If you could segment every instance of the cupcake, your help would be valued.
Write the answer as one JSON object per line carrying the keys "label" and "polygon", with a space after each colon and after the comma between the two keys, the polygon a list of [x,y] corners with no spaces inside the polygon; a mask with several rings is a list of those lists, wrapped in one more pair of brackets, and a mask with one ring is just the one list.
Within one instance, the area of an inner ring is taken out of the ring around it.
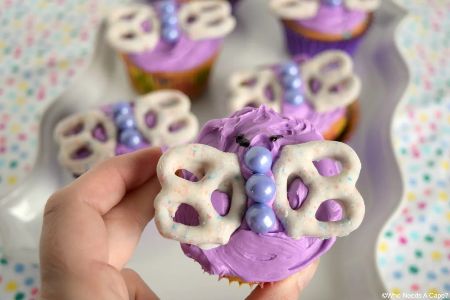
{"label": "cupcake", "polygon": [[244,71],[233,74],[230,79],[230,105],[231,111],[236,111],[246,106],[258,106],[264,104],[285,116],[300,119],[308,119],[318,131],[328,140],[344,140],[348,138],[355,127],[359,112],[357,99],[360,93],[361,85],[359,78],[354,72],[352,60],[345,52],[337,50],[328,50],[309,59],[304,56],[297,56],[291,61],[271,66],[262,67],[253,71]]}
{"label": "cupcake", "polygon": [[150,146],[170,147],[188,142],[194,139],[198,131],[198,122],[196,118],[190,111],[190,101],[185,95],[178,91],[172,90],[165,90],[156,92],[140,97],[133,103],[121,102],[104,106],[98,109],[72,115],[60,121],[55,128],[54,137],[60,148],[58,158],[61,165],[67,169],[75,176],[79,176],[98,163],[110,157],[135,151]]}
{"label": "cupcake", "polygon": [[280,17],[285,32],[287,47],[289,51],[292,55],[304,54],[313,55],[325,50],[332,49],[341,49],[353,56],[361,39],[370,26],[372,19],[372,13],[380,5],[380,0],[271,0],[270,5],[275,14]]}
{"label": "cupcake", "polygon": [[285,117],[264,106],[257,108],[247,107],[227,118],[208,121],[202,129],[195,143],[172,148],[162,156],[158,164],[157,172],[162,188],[155,200],[155,223],[160,233],[165,237],[179,241],[185,255],[195,260],[208,273],[244,283],[255,284],[279,281],[301,270],[330,249],[338,237],[347,235],[358,227],[362,221],[364,213],[364,201],[355,187],[361,165],[357,155],[348,145],[334,141],[325,141],[309,121]]}
{"label": "cupcake", "polygon": [[118,51],[125,62],[132,85],[138,93],[143,94],[160,89],[178,89],[192,98],[201,95],[207,86],[210,72],[220,52],[224,37],[235,28],[235,20],[230,14],[230,5],[227,1],[207,0],[191,1],[187,3],[177,4],[175,0],[156,1],[151,4],[134,4],[119,8],[110,14],[107,35],[110,44]]}

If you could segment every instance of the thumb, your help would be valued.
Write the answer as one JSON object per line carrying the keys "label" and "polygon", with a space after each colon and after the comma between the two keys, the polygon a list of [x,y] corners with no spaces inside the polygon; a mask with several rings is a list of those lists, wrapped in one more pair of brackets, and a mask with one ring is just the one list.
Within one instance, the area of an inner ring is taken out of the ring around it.
{"label": "thumb", "polygon": [[134,271],[130,269],[123,269],[121,272],[127,286],[128,290],[129,300],[157,300],[159,299],[156,295],[147,285],[138,274]]}
{"label": "thumb", "polygon": [[319,264],[319,260],[318,259],[299,272],[283,280],[277,282],[272,285],[266,285],[263,287],[256,287],[249,296],[246,300],[268,300],[272,299],[289,300],[295,300],[299,298],[300,294],[303,290],[309,283],[313,277]]}

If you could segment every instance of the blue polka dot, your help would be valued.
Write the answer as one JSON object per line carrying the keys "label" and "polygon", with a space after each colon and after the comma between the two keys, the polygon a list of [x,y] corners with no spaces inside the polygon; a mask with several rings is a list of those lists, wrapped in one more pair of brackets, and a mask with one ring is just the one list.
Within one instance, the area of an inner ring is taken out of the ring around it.
{"label": "blue polka dot", "polygon": [[29,277],[25,279],[24,284],[27,286],[31,286],[33,285],[35,281],[34,278],[30,277]]}
{"label": "blue polka dot", "polygon": [[400,271],[395,271],[393,274],[394,278],[398,279],[402,278],[403,275],[402,274]]}
{"label": "blue polka dot", "polygon": [[449,268],[447,267],[442,267],[441,270],[442,273],[445,274],[449,274]]}
{"label": "blue polka dot", "polygon": [[448,292],[450,291],[450,283],[445,283],[444,286],[444,290]]}
{"label": "blue polka dot", "polygon": [[384,257],[380,257],[378,262],[380,266],[385,266],[387,263],[386,259]]}
{"label": "blue polka dot", "polygon": [[439,228],[436,224],[432,224],[430,227],[432,232],[436,232],[434,233],[438,232]]}
{"label": "blue polka dot", "polygon": [[419,215],[418,218],[419,222],[424,223],[426,220],[426,216],[424,215]]}
{"label": "blue polka dot", "polygon": [[396,256],[396,260],[399,264],[400,263],[404,262],[404,256],[402,255],[398,255]]}
{"label": "blue polka dot", "polygon": [[436,275],[434,272],[431,271],[427,273],[427,278],[430,280],[435,280],[437,276]]}
{"label": "blue polka dot", "polygon": [[17,263],[14,268],[16,273],[21,273],[25,270],[25,266],[23,264],[19,263]]}
{"label": "blue polka dot", "polygon": [[416,231],[414,231],[410,233],[410,238],[413,240],[418,240],[419,238],[420,237],[418,232]]}
{"label": "blue polka dot", "polygon": [[409,181],[409,184],[414,187],[417,185],[417,180],[413,178],[412,177]]}

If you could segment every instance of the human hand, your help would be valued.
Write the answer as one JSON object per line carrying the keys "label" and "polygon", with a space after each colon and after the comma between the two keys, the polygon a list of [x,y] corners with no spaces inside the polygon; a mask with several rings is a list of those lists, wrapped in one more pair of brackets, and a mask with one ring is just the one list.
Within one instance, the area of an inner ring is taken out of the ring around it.
{"label": "human hand", "polygon": [[[153,200],[161,188],[156,175],[156,167],[161,151],[155,147],[116,157],[102,163],[76,180],[71,184],[52,195],[45,208],[40,250],[42,288],[41,300],[97,300],[101,299],[114,300],[150,300],[158,298],[137,273],[124,267],[134,250],[146,225],[154,216]],[[313,276],[318,263],[314,263],[299,273],[279,282],[261,288],[257,287],[250,295],[248,300],[283,299],[289,300],[297,299],[299,294]]]}

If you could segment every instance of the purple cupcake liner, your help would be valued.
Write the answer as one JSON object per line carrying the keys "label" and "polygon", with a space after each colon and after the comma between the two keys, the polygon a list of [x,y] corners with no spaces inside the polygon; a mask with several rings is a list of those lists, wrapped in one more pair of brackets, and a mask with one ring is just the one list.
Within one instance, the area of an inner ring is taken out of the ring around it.
{"label": "purple cupcake liner", "polygon": [[316,40],[305,37],[301,35],[284,25],[283,24],[284,29],[287,47],[288,50],[292,56],[299,55],[304,55],[313,56],[317,54],[326,50],[338,49],[347,52],[350,56],[354,56],[355,53],[364,35],[364,34],[354,38],[338,41],[332,42],[328,42]]}

